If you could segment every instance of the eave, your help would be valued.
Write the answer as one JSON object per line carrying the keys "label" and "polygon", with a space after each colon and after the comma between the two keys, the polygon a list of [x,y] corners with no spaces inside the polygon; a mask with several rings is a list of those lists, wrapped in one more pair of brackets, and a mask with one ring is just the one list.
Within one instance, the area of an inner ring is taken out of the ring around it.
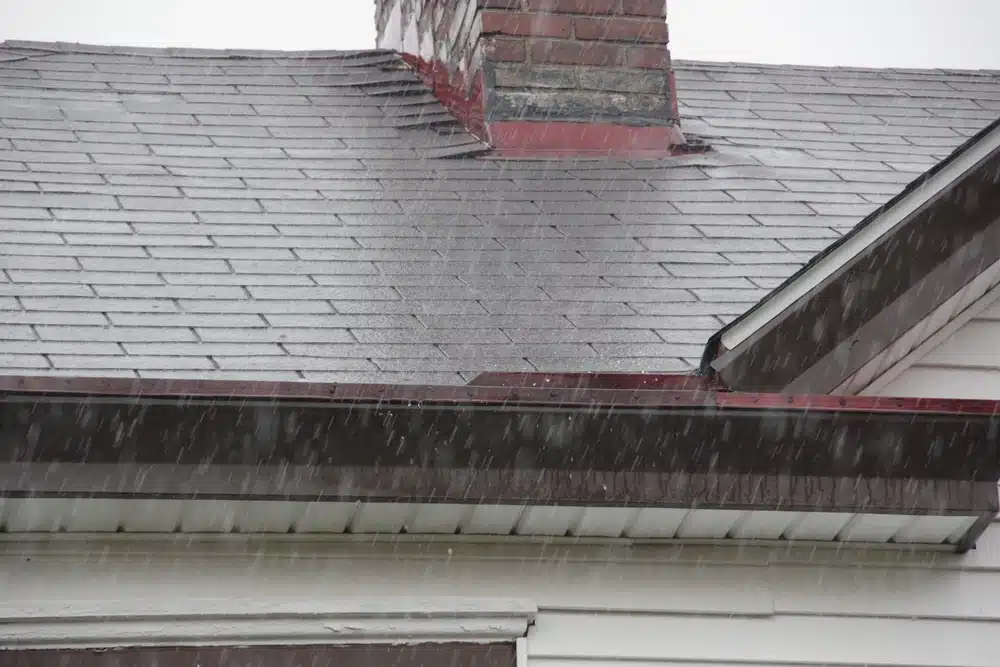
{"label": "eave", "polygon": [[[903,357],[952,320],[961,304],[973,303],[1000,282],[1000,120],[994,122],[860,223],[852,232],[831,246],[746,313],[710,338],[703,359],[701,372],[714,375],[733,390],[818,394],[857,387],[847,381],[870,365],[883,366],[888,356]],[[865,383],[876,379],[862,371]]]}
{"label": "eave", "polygon": [[526,377],[520,386],[492,386],[489,378],[465,387],[206,382],[69,378],[5,378],[0,383],[3,394],[1,437],[7,453],[0,474],[6,532],[279,532],[569,535],[586,538],[673,539],[796,539],[853,543],[900,542],[968,549],[998,511],[998,403],[991,402],[749,395],[687,388],[615,389],[560,376],[556,381]]}

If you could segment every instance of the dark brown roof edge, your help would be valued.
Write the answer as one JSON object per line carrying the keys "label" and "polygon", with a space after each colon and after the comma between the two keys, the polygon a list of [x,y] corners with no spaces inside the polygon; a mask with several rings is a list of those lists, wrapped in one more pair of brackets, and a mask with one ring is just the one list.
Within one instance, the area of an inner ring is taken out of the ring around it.
{"label": "dark brown roof edge", "polygon": [[6,461],[0,468],[0,496],[27,496],[223,498],[328,501],[437,502],[858,512],[991,517],[998,511],[997,480],[1000,475],[1000,436],[996,402],[759,395],[664,389],[615,389],[466,386],[445,387],[10,377],[0,379],[0,442],[5,443]]}
{"label": "dark brown roof edge", "polygon": [[790,395],[771,393],[731,392],[695,375],[615,373],[483,373],[466,385],[348,384],[261,380],[257,381],[59,376],[0,376],[0,398],[16,396],[60,396],[86,398],[272,400],[334,403],[351,402],[405,403],[418,401],[422,404],[527,405],[535,404],[563,407],[599,405],[622,408],[716,407],[808,411],[891,413],[935,413],[957,415],[1000,416],[1000,401],[977,399],[953,399],[864,396]]}
{"label": "dark brown roof edge", "polygon": [[381,667],[385,665],[400,667],[516,667],[515,645],[510,642],[483,644],[453,642],[398,645],[370,644],[363,645],[215,646],[188,647],[180,646],[97,649],[19,649],[14,645],[0,649],[0,661],[7,667],[119,667],[126,665],[133,667],[244,667],[248,665],[262,665],[288,667],[305,667],[313,665],[336,665],[340,667]]}
{"label": "dark brown roof edge", "polygon": [[[865,344],[851,351],[851,359],[829,359],[830,370],[807,385],[810,393],[828,392],[957,291],[986,266],[1000,258],[1000,232],[990,228],[1000,219],[1000,191],[982,191],[984,174],[1000,175],[1000,151],[995,151],[974,172],[945,190],[880,244],[855,258],[850,265],[802,298],[759,333],[736,348],[737,352],[722,350],[722,336],[750,316],[833,252],[858,234],[997,129],[1000,125],[1000,118],[983,129],[946,158],[906,186],[902,192],[868,216],[848,234],[824,250],[752,308],[709,338],[703,353],[699,373],[742,391],[780,391],[883,312],[886,320],[864,332]],[[729,356],[725,367],[719,368],[722,355]],[[935,270],[939,273],[928,284],[927,277]],[[870,287],[871,276],[877,276],[875,288]],[[899,253],[899,247],[907,247],[907,254]]]}

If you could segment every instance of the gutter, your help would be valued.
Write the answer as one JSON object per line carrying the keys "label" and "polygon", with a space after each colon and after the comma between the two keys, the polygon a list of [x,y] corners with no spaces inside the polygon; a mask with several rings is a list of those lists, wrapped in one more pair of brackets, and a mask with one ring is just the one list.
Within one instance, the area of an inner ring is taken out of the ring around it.
{"label": "gutter", "polygon": [[762,513],[885,515],[922,519],[953,517],[964,529],[951,540],[957,550],[970,548],[998,511],[997,481],[1000,476],[1000,402],[978,401],[741,394],[712,389],[692,376],[652,376],[654,388],[603,388],[641,377],[594,374],[540,375],[486,374],[469,385],[456,387],[27,377],[0,378],[0,437],[6,460],[0,467],[0,499],[224,500],[305,503],[400,503],[424,506],[507,506],[600,508],[627,511],[730,511]]}

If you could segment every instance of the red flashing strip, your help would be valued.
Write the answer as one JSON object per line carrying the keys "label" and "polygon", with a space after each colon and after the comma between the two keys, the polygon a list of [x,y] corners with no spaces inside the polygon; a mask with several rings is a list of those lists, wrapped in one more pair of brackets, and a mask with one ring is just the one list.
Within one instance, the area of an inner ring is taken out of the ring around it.
{"label": "red flashing strip", "polygon": [[738,409],[778,409],[883,413],[930,413],[984,415],[1000,415],[1000,401],[964,399],[860,396],[808,395],[789,395],[773,393],[750,393],[720,392],[714,395],[716,404],[719,408]]}
{"label": "red flashing strip", "polygon": [[491,145],[494,157],[527,158],[562,158],[566,157],[651,159],[687,154],[700,149],[687,143],[679,128],[667,126],[644,127],[596,123],[553,121],[502,121],[486,123],[483,75],[481,71],[475,73],[471,82],[460,72],[454,72],[444,63],[425,60],[410,54],[401,54],[403,59],[425,82],[441,102],[468,131]]}
{"label": "red flashing strip", "polygon": [[487,372],[477,376],[467,384],[473,386],[505,387],[602,389],[643,390],[703,391],[723,390],[725,389],[711,378],[696,375],[641,373],[529,373]]}
{"label": "red flashing strip", "polygon": [[[649,375],[644,386],[635,385],[643,376],[639,374],[537,374],[539,381],[550,376],[556,384],[533,384],[531,374],[514,374],[481,375],[466,386],[377,385],[291,382],[207,380],[177,380],[28,376],[0,376],[0,395],[55,395],[258,400],[301,400],[325,402],[368,402],[463,405],[528,404],[557,407],[577,405],[647,409],[690,408],[815,410],[825,412],[924,413],[980,415],[1000,415],[1000,401],[955,399],[836,396],[794,396],[778,394],[733,393],[705,385],[709,380],[697,376]],[[578,383],[588,377],[592,383],[585,386]]]}
{"label": "red flashing strip", "polygon": [[670,156],[682,153],[676,148],[686,143],[679,128],[666,126],[644,127],[616,125],[600,123],[517,121],[501,121],[488,124],[488,141],[494,148],[494,155],[509,157],[622,157],[638,159]]}
{"label": "red flashing strip", "polygon": [[464,127],[478,138],[483,139],[487,136],[483,95],[483,77],[481,71],[475,73],[473,82],[467,81],[461,72],[450,73],[448,67],[439,62],[431,62],[409,54],[400,54],[404,60],[424,81],[430,87],[437,98]]}

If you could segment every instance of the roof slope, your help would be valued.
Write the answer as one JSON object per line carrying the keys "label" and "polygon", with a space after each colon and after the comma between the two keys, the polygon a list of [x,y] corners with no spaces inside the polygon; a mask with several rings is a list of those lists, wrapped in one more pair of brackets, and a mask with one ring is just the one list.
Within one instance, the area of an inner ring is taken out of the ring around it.
{"label": "roof slope", "polygon": [[707,338],[1000,113],[1000,74],[966,72],[871,70],[675,63],[685,131],[707,138],[715,152],[655,162],[503,161],[471,156],[483,147],[458,129],[393,55],[382,52],[291,53],[128,49],[8,42],[0,51],[0,333],[2,372],[456,383],[483,370],[620,370],[681,371],[695,368]]}

